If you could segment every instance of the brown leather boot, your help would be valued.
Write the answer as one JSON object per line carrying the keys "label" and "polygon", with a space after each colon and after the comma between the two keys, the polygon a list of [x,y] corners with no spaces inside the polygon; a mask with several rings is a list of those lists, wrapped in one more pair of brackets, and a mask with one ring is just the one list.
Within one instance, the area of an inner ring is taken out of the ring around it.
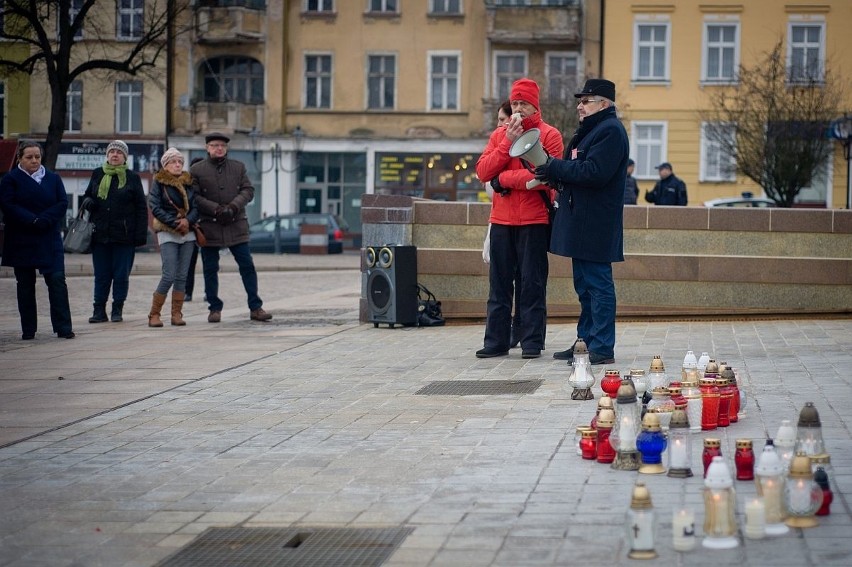
{"label": "brown leather boot", "polygon": [[165,294],[160,294],[154,291],[153,296],[151,310],[148,316],[149,321],[148,326],[151,327],[163,327],[163,324],[161,320],[161,311],[167,297]]}
{"label": "brown leather boot", "polygon": [[185,326],[186,324],[182,317],[182,308],[185,297],[185,292],[172,291],[171,318],[171,325],[176,326]]}

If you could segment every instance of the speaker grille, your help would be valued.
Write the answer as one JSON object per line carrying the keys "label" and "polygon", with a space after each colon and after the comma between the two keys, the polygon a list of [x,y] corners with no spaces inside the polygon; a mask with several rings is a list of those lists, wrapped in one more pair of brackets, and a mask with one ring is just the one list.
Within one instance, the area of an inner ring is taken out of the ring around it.
{"label": "speaker grille", "polygon": [[368,298],[372,309],[378,314],[382,314],[386,312],[390,304],[393,293],[393,287],[391,282],[387,275],[384,271],[372,271],[369,276],[368,281]]}

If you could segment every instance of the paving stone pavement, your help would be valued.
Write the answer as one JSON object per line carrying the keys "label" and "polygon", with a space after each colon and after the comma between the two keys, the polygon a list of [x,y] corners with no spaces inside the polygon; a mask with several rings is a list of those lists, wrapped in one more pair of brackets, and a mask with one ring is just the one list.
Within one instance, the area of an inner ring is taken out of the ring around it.
{"label": "paving stone pavement", "polygon": [[[574,429],[592,419],[595,401],[571,401],[567,366],[549,357],[575,338],[572,324],[550,324],[543,358],[524,361],[516,349],[504,358],[477,360],[473,354],[482,344],[483,325],[387,329],[356,322],[361,282],[357,256],[280,266],[283,260],[258,259],[264,307],[275,315],[272,324],[250,323],[237,274],[222,274],[226,307],[221,325],[208,325],[203,302],[187,304],[187,327],[149,329],[144,318],[157,277],[142,270],[133,276],[125,323],[88,325],[90,277],[69,278],[77,339],[66,341],[47,334],[46,299],[40,296],[41,331],[35,341],[20,341],[12,278],[0,280],[0,566],[150,566],[172,555],[210,526],[319,527],[414,527],[385,566],[629,565],[623,525],[633,483],[640,478],[649,486],[657,516],[657,563],[672,565],[823,566],[852,564],[852,438],[847,421],[852,403],[852,319],[811,319],[679,322],[618,322],[615,369],[647,368],[654,354],[661,354],[669,372],[677,372],[686,350],[706,351],[738,368],[748,397],[745,419],[714,432],[733,471],[734,439],[752,438],[758,450],[784,419],[796,420],[805,401],[813,401],[821,416],[834,498],[830,516],[820,518],[820,526],[762,540],[743,539],[744,507],[756,491],[752,482],[736,482],[740,546],[727,552],[701,548],[682,554],[672,550],[671,513],[684,506],[695,510],[699,540],[703,534],[701,439],[709,434],[693,433],[693,478],[680,479],[615,470],[576,455]],[[414,393],[435,380],[542,379],[542,386],[532,394],[488,396],[427,396]]]}

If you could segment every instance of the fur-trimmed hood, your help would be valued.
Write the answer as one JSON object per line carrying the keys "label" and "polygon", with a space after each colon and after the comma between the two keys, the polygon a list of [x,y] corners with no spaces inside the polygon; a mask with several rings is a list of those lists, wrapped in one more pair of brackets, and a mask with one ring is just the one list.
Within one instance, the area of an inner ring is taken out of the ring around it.
{"label": "fur-trimmed hood", "polygon": [[191,186],[192,182],[192,175],[187,171],[182,171],[179,176],[175,176],[164,169],[161,169],[155,174],[154,179],[162,185],[167,185],[181,189]]}

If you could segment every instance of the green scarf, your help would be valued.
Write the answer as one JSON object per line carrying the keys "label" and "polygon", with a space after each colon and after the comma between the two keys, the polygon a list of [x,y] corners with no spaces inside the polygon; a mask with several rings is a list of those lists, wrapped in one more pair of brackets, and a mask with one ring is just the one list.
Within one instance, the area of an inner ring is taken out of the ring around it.
{"label": "green scarf", "polygon": [[116,166],[105,163],[102,167],[105,174],[100,182],[97,197],[106,200],[114,174],[118,176],[118,188],[121,189],[126,185],[126,175],[127,165],[123,164]]}

